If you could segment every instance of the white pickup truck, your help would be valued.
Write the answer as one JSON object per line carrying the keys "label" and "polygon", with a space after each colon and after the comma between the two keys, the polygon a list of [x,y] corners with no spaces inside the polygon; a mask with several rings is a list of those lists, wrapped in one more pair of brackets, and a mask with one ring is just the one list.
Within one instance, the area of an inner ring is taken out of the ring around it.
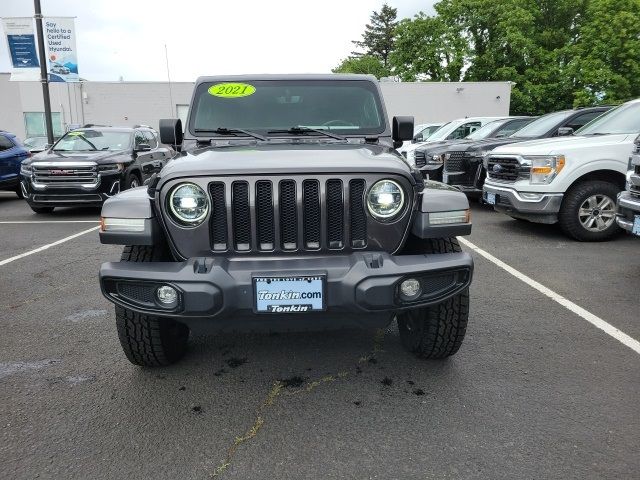
{"label": "white pickup truck", "polygon": [[609,239],[619,231],[615,218],[615,206],[617,194],[624,189],[628,164],[634,141],[640,131],[640,99],[636,99],[611,110],[584,126],[571,136],[525,142],[501,146],[490,152],[484,159],[487,176],[483,189],[483,199],[497,210],[514,218],[540,223],[558,223],[565,233],[576,240],[585,241],[600,241]]}

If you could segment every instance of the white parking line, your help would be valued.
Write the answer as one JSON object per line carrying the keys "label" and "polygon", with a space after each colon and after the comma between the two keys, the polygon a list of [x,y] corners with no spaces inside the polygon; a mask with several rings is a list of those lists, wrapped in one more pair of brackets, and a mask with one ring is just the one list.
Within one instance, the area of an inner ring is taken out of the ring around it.
{"label": "white parking line", "polygon": [[44,220],[42,221],[0,221],[0,224],[45,224],[58,223],[62,224],[69,223],[99,223],[99,220]]}
{"label": "white parking line", "polygon": [[0,261],[0,266],[5,265],[14,261],[25,257],[45,250],[63,243],[96,230],[99,228],[99,225],[64,238],[52,243],[48,244],[18,255],[8,258],[4,260]]}
{"label": "white parking line", "polygon": [[603,331],[640,355],[640,342],[620,330],[599,317],[595,315],[548,288],[512,267],[464,238],[458,237],[460,242],[488,260],[533,288],[561,305]]}

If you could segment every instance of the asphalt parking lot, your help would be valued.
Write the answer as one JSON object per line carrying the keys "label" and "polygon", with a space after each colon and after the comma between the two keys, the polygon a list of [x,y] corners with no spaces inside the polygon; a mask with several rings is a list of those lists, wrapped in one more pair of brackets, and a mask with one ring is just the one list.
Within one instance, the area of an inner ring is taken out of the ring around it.
{"label": "asphalt parking lot", "polygon": [[[445,362],[420,361],[402,350],[395,325],[383,332],[366,331],[265,335],[224,335],[192,338],[190,351],[179,364],[165,369],[143,370],[128,363],[118,344],[111,305],[100,294],[96,275],[101,262],[118,258],[120,247],[100,245],[95,230],[6,263],[2,261],[97,227],[98,210],[60,209],[50,216],[34,214],[10,193],[0,193],[0,473],[1,478],[130,479],[203,479],[215,477],[253,479],[358,479],[637,478],[640,470],[640,350],[632,348],[640,337],[640,241],[627,236],[608,243],[575,243],[554,228],[514,220],[473,204],[474,231],[469,242],[573,303],[565,307],[476,252],[469,331],[460,353]],[[571,305],[579,306],[611,327],[607,333],[580,316]]]}

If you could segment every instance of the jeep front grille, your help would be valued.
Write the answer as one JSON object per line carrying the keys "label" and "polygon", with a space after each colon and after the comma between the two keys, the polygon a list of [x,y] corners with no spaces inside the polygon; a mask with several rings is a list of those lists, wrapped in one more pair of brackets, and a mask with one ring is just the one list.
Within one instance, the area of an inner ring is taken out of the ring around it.
{"label": "jeep front grille", "polygon": [[59,187],[82,186],[93,186],[98,184],[99,178],[96,165],[92,163],[84,162],[52,162],[40,163],[34,162],[32,165],[32,180],[35,186],[48,186]]}
{"label": "jeep front grille", "polygon": [[[212,202],[212,209],[209,223],[211,248],[214,252],[229,251],[243,252],[260,251],[300,251],[339,250],[346,246],[357,249],[367,247],[367,223],[364,200],[366,184],[364,179],[295,179],[285,178],[280,180],[258,180],[254,181],[236,180],[229,182],[211,182],[208,187]],[[350,201],[345,207],[345,199]]]}

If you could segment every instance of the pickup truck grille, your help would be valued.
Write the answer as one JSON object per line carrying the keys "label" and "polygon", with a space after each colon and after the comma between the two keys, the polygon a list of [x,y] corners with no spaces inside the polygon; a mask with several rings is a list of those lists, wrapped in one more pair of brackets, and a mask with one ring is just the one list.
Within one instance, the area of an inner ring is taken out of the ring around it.
{"label": "pickup truck grille", "polygon": [[490,156],[487,165],[487,174],[490,179],[513,182],[518,179],[520,170],[520,164],[516,157],[498,157]]}
{"label": "pickup truck grille", "polygon": [[83,185],[97,185],[99,178],[96,165],[83,163],[65,163],[57,165],[32,163],[32,179],[35,184],[59,187],[65,187]]}
{"label": "pickup truck grille", "polygon": [[328,179],[281,178],[283,179],[234,180],[230,182],[210,182],[209,187],[213,208],[210,219],[210,232],[211,248],[214,252],[231,251],[241,252],[270,251],[298,251],[337,250],[347,247],[364,249],[367,245],[367,224],[364,200],[366,183],[364,178]]}
{"label": "pickup truck grille", "polygon": [[445,157],[444,166],[445,171],[450,172],[459,172],[464,170],[464,151],[453,151],[448,153]]}

